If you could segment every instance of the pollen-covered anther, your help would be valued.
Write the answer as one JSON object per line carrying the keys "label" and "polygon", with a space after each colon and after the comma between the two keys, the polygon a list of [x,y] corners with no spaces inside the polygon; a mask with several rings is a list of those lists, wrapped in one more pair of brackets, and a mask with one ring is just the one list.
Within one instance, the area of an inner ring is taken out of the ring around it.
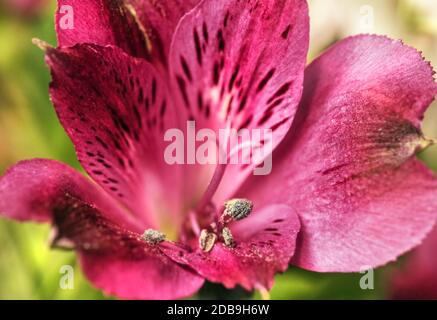
{"label": "pollen-covered anther", "polygon": [[155,245],[160,243],[164,241],[166,237],[165,234],[159,231],[152,229],[147,229],[143,234],[142,239],[146,241],[148,244]]}
{"label": "pollen-covered anther", "polygon": [[222,230],[222,235],[224,243],[226,246],[231,248],[235,247],[235,241],[232,234],[231,230],[228,227],[224,227]]}
{"label": "pollen-covered anther", "polygon": [[224,214],[229,216],[233,218],[235,220],[241,220],[245,218],[251,213],[253,208],[253,204],[250,200],[244,199],[233,199],[228,201],[224,204],[225,208]]}
{"label": "pollen-covered anther", "polygon": [[208,252],[212,250],[215,244],[217,239],[217,235],[214,233],[207,231],[209,230],[203,229],[200,234],[199,241],[199,246],[203,251]]}

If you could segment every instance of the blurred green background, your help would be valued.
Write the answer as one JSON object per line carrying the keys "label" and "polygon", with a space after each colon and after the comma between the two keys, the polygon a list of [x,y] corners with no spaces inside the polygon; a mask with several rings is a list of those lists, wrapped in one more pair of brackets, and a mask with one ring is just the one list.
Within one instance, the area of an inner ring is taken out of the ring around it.
{"label": "blurred green background", "polygon": [[[58,122],[48,96],[49,73],[44,63],[43,53],[30,42],[33,37],[40,38],[52,44],[56,44],[53,21],[54,0],[36,0],[37,5],[30,8],[12,4],[15,0],[0,0],[0,173],[19,160],[38,157],[57,159],[80,169],[72,145]],[[315,57],[328,46],[346,36],[359,33],[370,33],[385,34],[393,38],[399,38],[423,52],[425,57],[437,68],[437,0],[311,0],[310,4],[311,32],[310,60]],[[95,299],[106,298],[85,280],[79,268],[75,267],[74,290],[60,290],[60,268],[64,265],[76,266],[74,253],[49,250],[47,244],[49,227],[45,226],[0,220],[0,299]],[[381,299],[387,297],[387,279],[392,265],[375,271],[375,290],[361,290],[359,284],[362,274],[318,274],[292,268],[285,274],[277,276],[275,285],[271,293],[271,299]],[[259,298],[259,294],[248,294],[241,290],[228,291],[216,285],[207,284],[196,298]],[[428,112],[424,126],[425,134],[437,139],[437,109],[434,105]],[[437,147],[426,150],[421,156],[428,165],[437,171]]]}

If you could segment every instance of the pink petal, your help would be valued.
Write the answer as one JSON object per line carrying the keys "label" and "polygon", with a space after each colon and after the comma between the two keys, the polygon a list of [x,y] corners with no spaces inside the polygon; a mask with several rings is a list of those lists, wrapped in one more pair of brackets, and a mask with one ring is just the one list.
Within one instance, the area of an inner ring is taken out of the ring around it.
{"label": "pink petal", "polygon": [[136,231],[140,229],[131,223],[127,213],[118,208],[116,204],[95,185],[67,166],[55,161],[38,160],[24,161],[9,170],[0,180],[0,211],[5,217],[21,221],[52,222],[55,231],[52,241],[52,246],[77,250],[80,254],[84,272],[94,285],[108,293],[123,298],[162,299],[171,299],[189,296],[199,289],[203,283],[203,279],[178,265],[163,255],[158,246],[151,246],[144,242]]}
{"label": "pink petal", "polygon": [[68,166],[53,160],[35,159],[20,162],[15,166],[9,169],[0,180],[0,211],[5,217],[16,220],[23,221],[48,222],[52,222],[53,207],[58,200],[67,196],[77,198],[91,206],[98,208],[114,221],[121,225],[134,231],[142,232],[139,222],[132,217],[124,210],[119,207],[118,203],[111,198],[107,196],[105,192],[96,185],[92,183],[80,174]]}
{"label": "pink petal", "polygon": [[[182,19],[176,30],[170,53],[170,67],[174,85],[182,107],[186,109],[187,118],[195,120],[197,128],[224,129],[229,123],[234,130],[256,128],[273,130],[272,145],[276,146],[287,132],[294,117],[301,94],[304,70],[308,45],[308,12],[306,2],[298,0],[241,1],[234,0],[223,1],[207,0],[202,2]],[[233,165],[228,170],[223,183],[225,190],[221,192],[229,195],[254,167]],[[242,144],[249,141],[243,139]]]}
{"label": "pink petal", "polygon": [[163,1],[147,0],[127,0],[135,9],[139,20],[144,28],[151,43],[151,52],[152,58],[162,62],[165,65],[167,65],[169,52],[173,36],[176,28],[181,18],[198,4],[201,0],[167,0]]}
{"label": "pink petal", "polygon": [[166,216],[168,222],[178,226],[182,218],[180,211],[182,207],[180,203],[179,167],[167,165],[164,160],[164,133],[166,129],[175,127],[176,115],[165,84],[152,65],[142,59],[133,59],[116,47],[103,47],[85,44],[63,49],[48,49],[47,54],[47,62],[51,68],[53,78],[50,89],[51,97],[61,122],[75,145],[79,160],[85,169],[95,181],[116,198],[125,203],[143,222],[145,226],[158,228]]}
{"label": "pink petal", "polygon": [[[164,1],[140,0],[125,0],[121,1],[103,0],[86,1],[78,0],[58,0],[58,8],[56,16],[56,25],[59,46],[72,46],[79,43],[91,43],[101,45],[115,45],[123,49],[132,56],[163,59],[166,65],[165,57],[168,52],[173,32],[179,20],[185,12],[194,7],[198,0],[168,0]],[[74,13],[74,27],[68,29],[68,6],[72,8]]]}
{"label": "pink petal", "polygon": [[54,209],[54,219],[57,230],[57,235],[54,240],[54,245],[70,242],[79,253],[82,267],[87,278],[96,286],[108,294],[127,299],[174,299],[189,296],[196,292],[203,285],[204,279],[174,262],[161,252],[159,245],[153,246],[142,240],[140,234],[128,231],[124,229],[102,216],[100,212],[90,206],[75,199],[71,202],[67,200],[57,205]]}
{"label": "pink petal", "polygon": [[435,226],[433,230],[428,236],[422,244],[409,255],[405,266],[395,271],[391,278],[391,284],[390,293],[392,298],[397,299],[430,299],[437,300],[437,254],[437,229]]}
{"label": "pink petal", "polygon": [[139,57],[149,57],[150,54],[147,43],[147,36],[141,29],[134,15],[123,1],[97,0],[92,1],[72,0],[58,0],[58,9],[56,13],[56,28],[59,46],[72,46],[79,43],[90,43],[102,45],[117,45],[131,55]]}
{"label": "pink petal", "polygon": [[248,290],[264,288],[268,289],[272,287],[276,272],[283,272],[287,269],[295,248],[296,237],[300,228],[299,219],[290,207],[283,205],[274,205],[262,209],[245,219],[235,223],[231,227],[236,244],[235,248],[226,247],[223,243],[216,243],[211,252],[204,252],[199,249],[195,252],[179,251],[169,248],[163,251],[178,262],[188,265],[209,281],[221,283],[230,289],[239,284]]}
{"label": "pink petal", "polygon": [[305,89],[300,113],[289,135],[274,155],[274,171],[269,177],[253,177],[241,188],[241,195],[260,205],[273,202],[286,203],[299,213],[302,225],[299,243],[293,262],[300,267],[317,271],[358,271],[362,267],[383,265],[419,244],[431,228],[437,213],[437,181],[432,173],[414,158],[422,138],[419,128],[423,113],[437,92],[432,70],[417,51],[385,37],[373,36],[360,36],[347,39],[337,44],[309,66],[306,72]]}

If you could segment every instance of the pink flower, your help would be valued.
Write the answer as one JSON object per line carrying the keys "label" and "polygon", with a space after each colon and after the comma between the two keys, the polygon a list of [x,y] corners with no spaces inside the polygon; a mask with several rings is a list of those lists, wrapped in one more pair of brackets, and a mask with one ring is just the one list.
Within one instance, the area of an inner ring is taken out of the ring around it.
{"label": "pink flower", "polygon": [[[199,289],[204,280],[222,283],[229,288],[240,285],[249,290],[271,288],[275,273],[285,271],[290,263],[310,270],[352,272],[385,264],[417,245],[431,229],[437,213],[437,180],[414,155],[429,144],[420,131],[420,119],[437,92],[432,69],[414,49],[381,36],[358,36],[341,41],[304,70],[308,45],[308,12],[304,0],[224,1],[204,0],[200,2],[176,0],[160,2],[141,0],[80,2],[64,0],[59,3],[74,8],[74,28],[61,28],[62,12],[57,15],[59,49],[44,45],[53,80],[50,87],[50,94],[61,122],[75,145],[78,157],[93,183],[63,164],[49,160],[25,161],[10,169],[0,181],[0,211],[8,218],[52,223],[55,230],[53,245],[77,250],[84,271],[91,282],[108,293],[125,298],[176,298],[191,295]],[[273,172],[267,176],[252,176],[254,165],[167,165],[163,156],[166,145],[163,134],[170,128],[185,128],[187,120],[195,120],[197,128],[271,129],[273,133]],[[231,199],[251,200],[227,203]],[[247,217],[231,220],[230,215]]]}
{"label": "pink flower", "polygon": [[394,299],[428,299],[437,300],[437,258],[436,254],[437,246],[437,228],[434,228],[430,235],[425,240],[422,244],[410,253],[406,262],[401,269],[396,269],[391,276],[390,291],[391,297]]}

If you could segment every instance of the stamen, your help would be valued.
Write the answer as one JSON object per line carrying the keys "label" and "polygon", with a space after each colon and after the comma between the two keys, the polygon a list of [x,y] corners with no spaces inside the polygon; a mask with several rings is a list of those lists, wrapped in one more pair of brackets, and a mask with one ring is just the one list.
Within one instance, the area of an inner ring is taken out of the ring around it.
{"label": "stamen", "polygon": [[165,234],[159,231],[152,229],[147,229],[144,233],[142,237],[148,244],[155,245],[160,243],[164,241],[166,237]]}
{"label": "stamen", "polygon": [[211,251],[214,246],[217,239],[217,235],[214,233],[207,231],[209,230],[203,229],[200,234],[199,241],[199,245],[202,250],[206,252],[207,252]]}
{"label": "stamen", "polygon": [[235,247],[235,242],[232,234],[230,229],[228,227],[224,227],[222,230],[222,235],[224,242],[226,246],[231,248]]}
{"label": "stamen", "polygon": [[253,204],[250,200],[244,199],[234,199],[227,201],[225,204],[225,209],[224,214],[229,216],[233,218],[235,220],[241,220],[247,217],[251,212],[253,208]]}

